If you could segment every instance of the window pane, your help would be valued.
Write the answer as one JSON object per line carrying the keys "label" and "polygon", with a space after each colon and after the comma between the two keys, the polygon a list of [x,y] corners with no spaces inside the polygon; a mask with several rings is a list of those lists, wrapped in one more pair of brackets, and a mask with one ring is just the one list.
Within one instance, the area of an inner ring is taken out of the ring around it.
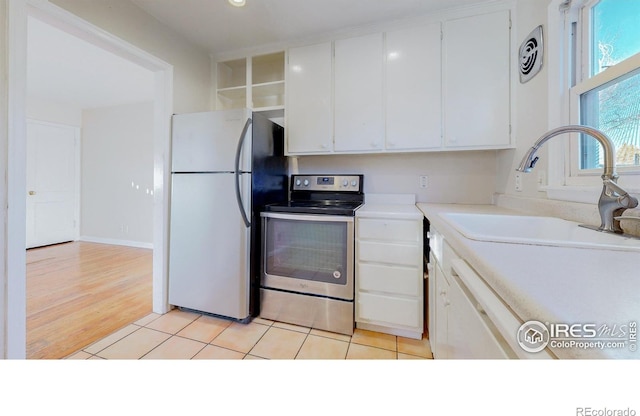
{"label": "window pane", "polygon": [[[581,123],[598,129],[605,133],[613,142],[616,148],[616,165],[621,166],[640,166],[640,68],[624,76],[586,93],[581,96]],[[594,139],[584,135],[580,141],[580,169],[592,169],[601,167],[603,162],[600,144]]]}
{"label": "window pane", "polygon": [[600,0],[592,9],[592,53],[591,74],[594,75],[619,62],[635,54],[640,52],[640,0]]}

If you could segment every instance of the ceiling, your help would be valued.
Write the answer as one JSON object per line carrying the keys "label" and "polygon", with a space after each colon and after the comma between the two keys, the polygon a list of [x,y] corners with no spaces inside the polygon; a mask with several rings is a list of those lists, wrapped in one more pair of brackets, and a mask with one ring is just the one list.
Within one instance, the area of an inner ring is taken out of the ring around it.
{"label": "ceiling", "polygon": [[[275,44],[293,43],[316,36],[430,13],[439,10],[483,2],[483,0],[247,0],[244,8],[233,7],[225,0],[130,0],[145,11],[191,42],[205,49],[212,55]],[[153,96],[153,76],[149,71],[111,53],[103,50],[34,18],[29,17],[27,95],[47,101],[85,108],[102,107],[151,100]]]}
{"label": "ceiling", "polygon": [[289,42],[332,32],[406,18],[454,7],[485,2],[487,0],[246,0],[246,6],[240,8],[232,6],[225,0],[131,0],[139,7],[192,42],[206,49],[212,55],[259,46]]}

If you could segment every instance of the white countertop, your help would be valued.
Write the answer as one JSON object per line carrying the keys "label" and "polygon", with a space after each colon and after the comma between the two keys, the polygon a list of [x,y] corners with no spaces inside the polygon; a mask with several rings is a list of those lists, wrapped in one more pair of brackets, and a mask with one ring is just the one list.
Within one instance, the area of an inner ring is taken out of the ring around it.
{"label": "white countertop", "polygon": [[[587,324],[592,322],[598,328],[605,324],[619,332],[622,328],[628,335],[630,322],[640,322],[640,256],[639,252],[487,242],[467,239],[439,217],[440,213],[457,212],[523,215],[519,212],[491,205],[424,204],[420,202],[417,206],[455,251],[473,267],[523,322],[535,320],[545,323]],[[640,353],[631,351],[626,347],[622,349],[606,348],[602,349],[550,348],[560,358],[640,358]]]}
{"label": "white countertop", "polygon": [[423,213],[415,206],[415,195],[411,194],[367,194],[365,204],[356,211],[356,216],[363,218],[381,218],[404,219],[416,220],[423,218]]}
{"label": "white countertop", "polygon": [[413,204],[395,204],[373,203],[366,203],[356,211],[356,216],[363,218],[377,218],[382,217],[400,219],[420,219],[423,217],[423,213]]}

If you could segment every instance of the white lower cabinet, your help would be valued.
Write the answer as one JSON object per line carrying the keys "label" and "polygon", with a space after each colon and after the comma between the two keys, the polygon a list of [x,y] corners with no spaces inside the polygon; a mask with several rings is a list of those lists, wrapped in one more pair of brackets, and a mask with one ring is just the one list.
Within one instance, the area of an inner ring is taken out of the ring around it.
{"label": "white lower cabinet", "polygon": [[451,357],[450,346],[448,339],[448,309],[450,305],[449,294],[449,284],[443,271],[439,264],[436,264],[434,268],[434,276],[428,277],[434,281],[434,298],[431,307],[434,319],[435,328],[429,328],[429,336],[434,358],[447,358]]}
{"label": "white lower cabinet", "polygon": [[516,336],[518,329],[522,323],[467,262],[458,255],[442,235],[431,225],[429,231],[429,320],[428,333],[433,354],[435,359],[489,359],[512,358],[548,358],[552,357],[546,350],[536,354],[526,353],[517,343]]}
{"label": "white lower cabinet", "polygon": [[423,217],[414,205],[366,205],[356,212],[356,268],[355,319],[357,328],[370,330],[417,339],[422,339],[424,326],[422,223]]}
{"label": "white lower cabinet", "polygon": [[449,358],[472,358],[495,359],[516,358],[515,354],[506,343],[505,339],[498,333],[483,307],[461,282],[454,266],[448,290],[448,322],[452,322],[448,327],[447,341]]}
{"label": "white lower cabinet", "polygon": [[[429,336],[433,354],[435,359],[464,359],[475,358],[479,359],[516,358],[516,355],[490,320],[482,306],[462,281],[459,270],[464,269],[467,279],[471,277],[468,272],[469,268],[442,237],[439,232],[430,227],[430,248],[429,267],[430,275]],[[475,278],[480,279],[476,274]]]}

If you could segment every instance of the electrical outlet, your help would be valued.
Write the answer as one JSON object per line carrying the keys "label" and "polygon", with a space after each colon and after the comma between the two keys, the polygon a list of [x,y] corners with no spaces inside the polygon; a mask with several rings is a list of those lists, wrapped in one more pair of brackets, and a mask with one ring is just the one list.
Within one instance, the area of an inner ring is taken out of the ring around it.
{"label": "electrical outlet", "polygon": [[424,175],[419,177],[419,183],[421,188],[427,188],[428,186],[428,176],[424,176]]}
{"label": "electrical outlet", "polygon": [[523,189],[522,178],[522,174],[520,173],[516,173],[515,176],[515,190],[521,192]]}

